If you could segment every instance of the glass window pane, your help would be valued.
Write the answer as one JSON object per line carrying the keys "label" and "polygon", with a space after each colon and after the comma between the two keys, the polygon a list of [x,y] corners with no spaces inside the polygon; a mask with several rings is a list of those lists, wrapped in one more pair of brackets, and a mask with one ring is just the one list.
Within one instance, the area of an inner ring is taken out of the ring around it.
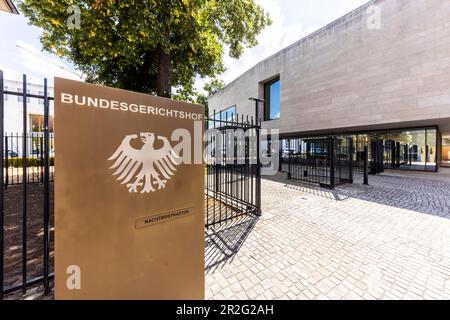
{"label": "glass window pane", "polygon": [[279,119],[280,117],[280,80],[277,80],[277,81],[271,84],[270,87],[270,120]]}
{"label": "glass window pane", "polygon": [[43,132],[43,116],[39,115],[30,115],[31,119],[30,123],[31,127],[31,132]]}
{"label": "glass window pane", "polygon": [[[35,133],[44,132],[44,116],[42,115],[30,115],[30,120],[31,132]],[[54,122],[54,118],[53,116],[49,116],[49,132],[51,133],[53,132]]]}
{"label": "glass window pane", "polygon": [[231,121],[235,119],[236,113],[236,107],[233,106],[223,111],[222,112],[222,119],[224,120]]}
{"label": "glass window pane", "polygon": [[443,136],[442,139],[442,165],[449,166],[450,166],[450,136]]}
{"label": "glass window pane", "polygon": [[404,137],[404,141],[408,144],[408,151],[406,165],[405,167],[408,169],[419,170],[425,170],[426,159],[425,130],[419,130],[415,131],[407,131],[403,133]]}
{"label": "glass window pane", "polygon": [[280,79],[278,78],[264,83],[264,101],[265,99],[264,108],[264,121],[275,120],[280,118]]}
{"label": "glass window pane", "polygon": [[[211,116],[211,119],[225,121],[235,121],[236,119],[236,106],[234,106],[221,111],[220,111],[216,113]],[[214,125],[214,121],[210,121],[208,125],[209,128],[213,128],[215,124]],[[219,126],[219,123],[216,123],[216,126]]]}

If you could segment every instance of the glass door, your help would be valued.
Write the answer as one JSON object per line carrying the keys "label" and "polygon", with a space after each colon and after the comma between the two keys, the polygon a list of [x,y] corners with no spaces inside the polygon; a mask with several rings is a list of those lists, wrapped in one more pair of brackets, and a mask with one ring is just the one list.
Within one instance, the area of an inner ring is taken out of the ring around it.
{"label": "glass door", "polygon": [[442,136],[442,152],[441,159],[442,157],[441,165],[443,166],[450,167],[450,135],[444,136],[446,135]]}

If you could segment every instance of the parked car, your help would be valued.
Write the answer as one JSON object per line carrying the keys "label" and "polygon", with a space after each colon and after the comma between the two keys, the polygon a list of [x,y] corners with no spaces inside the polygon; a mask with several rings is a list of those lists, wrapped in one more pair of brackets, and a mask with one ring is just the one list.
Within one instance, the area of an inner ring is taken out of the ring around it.
{"label": "parked car", "polygon": [[[37,158],[42,156],[43,157],[44,157],[44,153],[37,149],[31,151],[30,155],[34,157],[38,157]],[[49,154],[49,158],[54,157],[54,148],[50,149]]]}
{"label": "parked car", "polygon": [[18,153],[12,150],[8,150],[7,152],[7,156],[10,158],[19,157]]}

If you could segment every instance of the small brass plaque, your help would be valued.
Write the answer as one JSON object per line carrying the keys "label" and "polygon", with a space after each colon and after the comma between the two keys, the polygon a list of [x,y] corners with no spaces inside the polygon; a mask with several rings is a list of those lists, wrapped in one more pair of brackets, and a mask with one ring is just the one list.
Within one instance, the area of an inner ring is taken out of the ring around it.
{"label": "small brass plaque", "polygon": [[189,207],[191,208],[186,208],[182,209],[174,210],[160,214],[144,217],[136,219],[135,224],[135,228],[138,229],[151,226],[155,224],[165,222],[192,214],[193,210],[193,207]]}

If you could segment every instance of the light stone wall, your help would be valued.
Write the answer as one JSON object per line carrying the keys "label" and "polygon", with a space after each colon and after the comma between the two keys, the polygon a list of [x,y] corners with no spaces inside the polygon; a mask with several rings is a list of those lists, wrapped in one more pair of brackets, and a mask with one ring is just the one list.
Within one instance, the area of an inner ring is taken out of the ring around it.
{"label": "light stone wall", "polygon": [[[279,120],[264,122],[262,127],[280,129],[280,133],[284,134],[373,129],[428,125],[439,125],[443,132],[450,132],[450,1],[436,0],[375,0],[341,18],[256,65],[209,99],[209,110],[221,110],[236,104],[238,114],[254,114],[254,102],[247,100],[252,96],[263,97],[262,82],[279,74],[281,81],[281,116]],[[378,5],[381,9],[381,30],[367,29],[368,5]]]}

